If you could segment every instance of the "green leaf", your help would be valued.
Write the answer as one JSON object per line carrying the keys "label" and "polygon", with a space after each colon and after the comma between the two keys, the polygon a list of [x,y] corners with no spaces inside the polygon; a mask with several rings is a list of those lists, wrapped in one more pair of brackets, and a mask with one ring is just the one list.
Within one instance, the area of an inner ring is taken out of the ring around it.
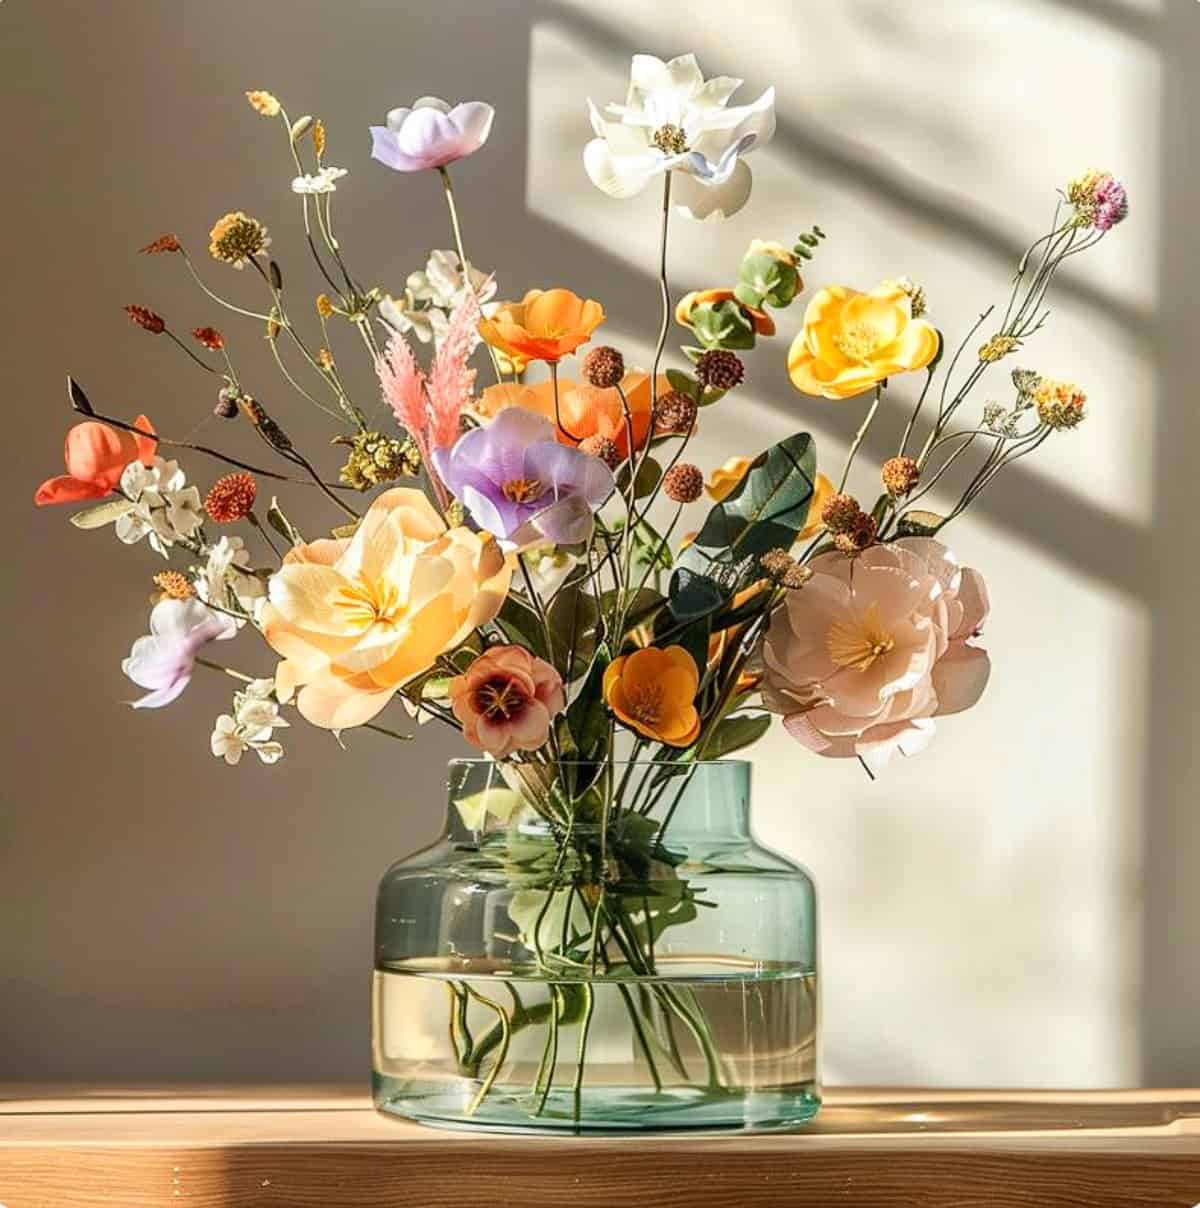
{"label": "green leaf", "polygon": [[755,557],[775,548],[788,549],[806,522],[816,471],[815,449],[810,434],[798,433],[778,443],[757,459],[736,489],[726,499],[713,506],[695,540],[680,557],[679,565],[701,575],[714,566],[731,566],[748,557]]}
{"label": "green leaf", "polygon": [[902,515],[897,522],[897,535],[902,536],[933,536],[945,521],[944,517],[936,513],[922,510],[909,510]]}
{"label": "green leaf", "polygon": [[566,712],[566,721],[581,759],[585,761],[595,760],[603,753],[608,737],[608,715],[603,690],[604,674],[612,659],[607,645],[602,642],[598,644],[586,677]]}
{"label": "green leaf", "polygon": [[627,632],[649,621],[662,609],[666,602],[665,598],[657,591],[647,586],[632,593],[619,593],[614,589],[604,592],[601,597],[601,608],[607,614],[612,614],[618,605],[618,595],[626,597],[620,601],[625,610],[625,627]]}
{"label": "green leaf", "polygon": [[518,597],[511,593],[506,598],[497,617],[497,622],[511,642],[525,646],[534,654],[548,660],[549,654],[546,645],[545,631],[537,614],[528,606],[520,601]]}
{"label": "green leaf", "polygon": [[695,377],[677,369],[667,369],[666,376],[672,388],[693,397],[697,394],[698,383]]}
{"label": "green leaf", "polygon": [[717,725],[705,746],[704,759],[715,759],[722,758],[757,741],[765,734],[772,724],[772,715],[768,713],[763,714],[732,716],[726,718]]}
{"label": "green leaf", "polygon": [[678,645],[685,649],[695,662],[699,675],[703,677],[708,658],[709,641],[711,633],[711,621],[707,613],[688,625],[672,644]]}
{"label": "green leaf", "polygon": [[706,302],[693,307],[690,316],[690,324],[697,339],[707,348],[718,348],[744,350],[754,348],[756,335],[752,321],[736,301],[728,299],[716,303]]}
{"label": "green leaf", "polygon": [[707,389],[699,400],[698,407],[707,407],[719,401],[727,392],[723,390],[713,388]]}
{"label": "green leaf", "polygon": [[[600,609],[594,596],[583,588],[588,576],[582,575],[569,580],[556,593],[548,609],[548,620],[553,643],[555,664],[568,682],[575,680],[585,673],[595,652],[601,619]],[[574,657],[569,669],[565,666],[574,639]]]}
{"label": "green leaf", "polygon": [[280,508],[276,498],[273,496],[266,517],[268,524],[273,529],[293,546],[301,544],[303,539],[300,533],[284,514]]}
{"label": "green leaf", "polygon": [[127,499],[122,498],[108,501],[73,514],[68,518],[75,527],[85,530],[93,530],[114,522],[134,508],[135,504]]}
{"label": "green leaf", "polygon": [[714,611],[721,606],[725,599],[725,592],[717,582],[702,573],[681,565],[672,574],[668,590],[671,613],[679,621],[693,620]]}
{"label": "green leaf", "polygon": [[632,536],[635,565],[647,567],[656,564],[660,569],[668,570],[672,567],[674,560],[668,543],[664,541],[655,528],[643,519],[635,528]]}
{"label": "green leaf", "polygon": [[[648,456],[643,459],[637,471],[635,482],[634,499],[644,499],[654,490],[661,478],[663,472],[660,464],[654,457]],[[615,476],[619,491],[624,494],[628,489],[631,470],[630,463],[626,461]]]}

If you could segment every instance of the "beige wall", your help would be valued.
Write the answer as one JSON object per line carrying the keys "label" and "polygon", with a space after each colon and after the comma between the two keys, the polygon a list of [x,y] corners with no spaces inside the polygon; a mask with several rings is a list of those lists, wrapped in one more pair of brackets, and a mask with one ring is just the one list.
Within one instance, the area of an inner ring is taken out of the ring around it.
{"label": "beige wall", "polygon": [[[294,728],[280,766],[226,768],[207,753],[211,719],[228,705],[225,685],[198,679],[173,709],[133,714],[118,662],[143,627],[154,555],[28,507],[34,484],[58,468],[67,368],[111,411],[147,410],[163,430],[262,456],[245,431],[212,418],[210,385],[165,344],[129,327],[120,305],[144,301],[184,327],[219,322],[261,396],[283,398],[256,330],[234,327],[189,289],[172,261],[132,255],[153,234],[174,229],[197,249],[213,219],[233,207],[263,216],[296,294],[313,293],[275,133],[246,108],[240,91],[263,86],[328,120],[332,160],[353,170],[338,193],[341,232],[359,272],[393,288],[447,237],[435,179],[397,177],[368,162],[366,124],[422,92],[492,100],[499,111],[491,144],[457,173],[468,243],[507,293],[561,281],[606,302],[613,338],[644,355],[656,321],[653,200],[615,204],[591,189],[580,168],[585,96],[617,97],[631,51],[697,51],[705,68],[779,86],[779,134],[753,161],[758,188],[749,208],[723,227],[677,227],[671,248],[676,289],[714,283],[754,235],[787,238],[817,220],[831,236],[809,277],[864,285],[904,272],[923,282],[951,339],[1003,290],[1018,249],[1048,218],[1055,186],[1081,167],[1109,164],[1129,181],[1135,211],[1124,229],[1061,283],[1052,327],[1023,357],[1046,372],[1083,378],[1093,399],[1090,422],[1011,474],[952,535],[956,550],[992,584],[994,679],[979,710],[945,723],[933,749],[869,785],[855,767],[809,758],[778,732],[758,750],[758,811],[762,836],[812,866],[823,889],[827,1069],[832,1080],[976,1085],[1183,1082],[1200,1078],[1200,897],[1194,685],[1200,672],[1194,518],[1194,175],[1186,122],[1196,120],[1200,9],[1192,0],[812,0],[755,4],[736,27],[717,2],[530,3],[242,0],[10,0],[0,6],[0,110],[4,125],[2,383],[9,438],[0,445],[8,513],[6,795],[0,826],[0,1079],[360,1078],[365,1069],[372,884],[391,858],[431,837],[439,823],[441,766],[456,742],[426,729],[409,749],[356,733],[347,756],[326,735]],[[705,464],[810,427],[829,462],[842,454],[860,410],[797,397],[781,375],[782,340],[754,357],[751,385],[704,420]],[[329,435],[316,412],[288,425],[313,448]],[[248,636],[235,647],[247,668],[271,666]],[[224,272],[220,283],[249,300],[255,283]],[[870,453],[894,439],[896,401]],[[194,456],[184,464],[203,484],[213,469]],[[306,494],[300,518],[323,514]]]}

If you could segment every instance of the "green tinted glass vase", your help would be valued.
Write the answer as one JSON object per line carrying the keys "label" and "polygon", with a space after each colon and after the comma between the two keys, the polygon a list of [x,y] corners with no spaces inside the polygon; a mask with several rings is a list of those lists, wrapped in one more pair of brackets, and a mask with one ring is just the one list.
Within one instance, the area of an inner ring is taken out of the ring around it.
{"label": "green tinted glass vase", "polygon": [[394,865],[383,878],[378,895],[373,1013],[374,1096],[379,1110],[428,1123],[509,1131],[604,1132],[632,1130],[780,1128],[802,1124],[819,1110],[816,902],[813,883],[802,867],[756,843],[750,828],[750,764],[740,762],[504,766],[467,759],[450,764],[450,801],[444,833],[434,845]]}

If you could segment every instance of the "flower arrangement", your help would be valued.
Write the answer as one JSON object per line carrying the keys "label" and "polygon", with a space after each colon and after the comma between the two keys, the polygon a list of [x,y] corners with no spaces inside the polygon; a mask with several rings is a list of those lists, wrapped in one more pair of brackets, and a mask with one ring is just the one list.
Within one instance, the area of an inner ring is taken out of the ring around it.
{"label": "flower arrangement", "polygon": [[[172,438],[147,419],[102,414],[75,380],[69,398],[82,420],[66,434],[66,473],[39,486],[37,504],[86,504],[71,523],[149,545],[164,560],[148,625],[122,666],[144,693],[134,707],[163,707],[182,695],[197,667],[227,673],[240,684],[210,738],[213,755],[235,765],[247,751],[272,764],[284,753],[277,734],[293,716],[340,735],[357,727],[404,739],[392,712],[452,727],[497,765],[524,808],[545,819],[557,855],[593,843],[600,855],[570,864],[594,886],[576,899],[596,916],[552,954],[538,938],[553,888],[527,921],[540,958],[595,969],[607,899],[593,887],[618,884],[630,855],[611,856],[623,819],[638,819],[672,776],[750,745],[779,717],[788,734],[818,756],[857,760],[870,774],[929,743],[937,718],[974,706],[988,682],[989,658],[978,642],[989,604],[982,574],[957,563],[945,531],[1007,467],[1086,418],[1080,387],[1016,367],[1006,401],[969,408],[983,376],[1024,348],[1047,320],[1046,297],[1062,264],[1099,243],[1127,214],[1126,190],[1108,174],[1090,171],[1067,185],[1050,225],[1018,262],[1008,298],[946,344],[958,317],[904,277],[862,290],[835,283],[810,293],[803,278],[826,236],[817,225],[787,244],[756,238],[713,287],[673,297],[667,241],[673,215],[721,219],[743,208],[753,188],[747,157],[773,135],[774,91],[734,106],[738,79],[704,79],[694,57],[635,56],[625,102],[589,109],[594,137],[582,151],[590,181],[616,200],[660,188],[662,323],[650,366],[636,367],[600,337],[606,309],[560,284],[501,287],[467,256],[449,169],[485,149],[495,114],[489,104],[421,98],[371,129],[374,160],[397,173],[439,176],[454,249],[435,249],[393,294],[349,266],[334,227],[334,198],[349,176],[326,160],[330,137],[320,119],[293,119],[269,92],[247,92],[250,107],[279,128],[321,292],[300,308],[259,218],[234,210],[214,222],[206,250],[217,266],[254,279],[261,301],[234,301],[210,282],[178,235],[160,235],[142,251],[178,261],[211,305],[263,332],[287,388],[335,424],[340,470],[292,442],[278,396],[237,370],[238,339],[206,324],[187,337],[146,306],[126,307],[133,325],[171,342],[213,378],[219,420],[249,425],[263,445],[262,464],[249,464],[212,445]],[[707,407],[735,405],[748,351],[783,327],[795,331],[782,366],[799,394],[861,409],[861,422],[842,466],[822,464],[807,432],[704,470],[686,455]],[[922,377],[873,485],[858,459],[868,432],[896,414],[884,401],[904,374]],[[302,538],[276,491],[319,491],[332,510],[328,531]],[[377,399],[354,398],[331,350],[337,340],[357,346],[379,379]],[[939,514],[922,505],[948,472],[975,461],[957,502]],[[635,951],[652,932],[649,903],[640,934],[635,905],[604,917]],[[514,806],[507,794],[463,817],[475,830],[508,823]],[[618,772],[619,752],[666,770],[638,782]],[[263,645],[237,658],[214,651],[246,646],[252,633]],[[188,456],[205,489],[190,484],[176,457]],[[684,333],[679,356],[666,358],[671,327]],[[636,842],[661,852],[662,832],[644,831]],[[599,837],[581,838],[580,819],[598,821]]]}

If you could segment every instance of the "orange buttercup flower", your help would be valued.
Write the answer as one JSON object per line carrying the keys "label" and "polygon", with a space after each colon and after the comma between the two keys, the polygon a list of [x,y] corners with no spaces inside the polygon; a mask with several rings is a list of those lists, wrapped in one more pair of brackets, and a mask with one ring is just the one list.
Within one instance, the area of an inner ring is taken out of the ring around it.
{"label": "orange buttercup flower", "polygon": [[[152,438],[117,429],[101,422],[89,420],[71,427],[66,438],[64,456],[67,473],[43,482],[35,493],[35,503],[40,506],[104,498],[115,490],[127,465],[137,460],[148,466],[154,461],[157,442]],[[145,415],[138,415],[133,425],[143,432],[154,433],[153,427]]]}
{"label": "orange buttercup flower", "polygon": [[[622,380],[621,387],[598,388],[568,379],[559,378],[557,416],[553,383],[549,380],[532,385],[497,385],[485,389],[474,409],[481,418],[491,419],[507,406],[519,406],[545,416],[555,423],[559,442],[573,446],[592,436],[600,436],[612,440],[623,458],[629,454],[629,431],[626,426],[621,398],[622,392],[629,407],[634,450],[643,447],[650,432],[652,393],[650,376],[642,370],[631,370]],[[657,393],[661,400],[671,390],[670,383],[664,375],[659,375]]]}
{"label": "orange buttercup flower", "polygon": [[618,657],[606,668],[603,684],[606,703],[618,719],[644,737],[683,749],[693,743],[700,732],[701,722],[695,703],[699,682],[699,673],[694,659],[682,646],[674,645],[663,649],[651,647]]}
{"label": "orange buttercup flower", "polygon": [[480,321],[479,332],[486,342],[507,355],[555,363],[590,340],[592,333],[606,318],[600,302],[582,299],[568,289],[556,288],[548,290],[530,290],[520,302],[502,303],[491,316]]}
{"label": "orange buttercup flower", "polygon": [[772,317],[762,309],[746,305],[738,301],[733,290],[728,288],[712,288],[690,292],[681,298],[675,309],[675,318],[680,325],[691,327],[691,313],[696,306],[706,303],[716,303],[733,300],[750,320],[756,334],[767,337],[775,335],[776,326]]}

